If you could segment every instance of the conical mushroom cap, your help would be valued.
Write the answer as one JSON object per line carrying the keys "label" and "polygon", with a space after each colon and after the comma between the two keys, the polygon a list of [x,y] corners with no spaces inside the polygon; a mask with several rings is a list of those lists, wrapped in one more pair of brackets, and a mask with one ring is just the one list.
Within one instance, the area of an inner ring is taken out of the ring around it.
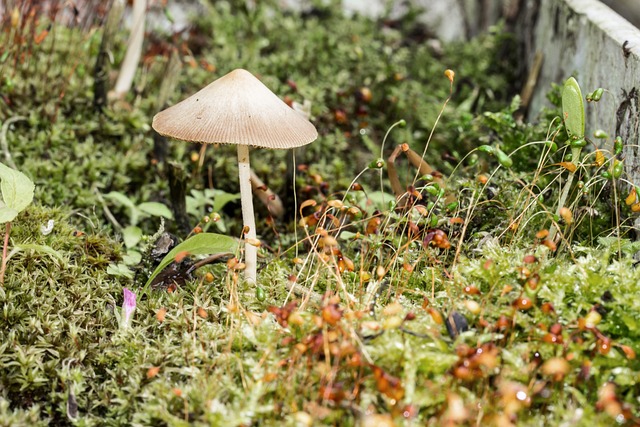
{"label": "conical mushroom cap", "polygon": [[288,149],[308,144],[317,138],[317,132],[314,126],[300,113],[291,108],[248,71],[241,69],[237,69],[213,82],[190,97],[155,115],[151,126],[162,135],[182,140],[203,143],[227,143],[268,148]]}

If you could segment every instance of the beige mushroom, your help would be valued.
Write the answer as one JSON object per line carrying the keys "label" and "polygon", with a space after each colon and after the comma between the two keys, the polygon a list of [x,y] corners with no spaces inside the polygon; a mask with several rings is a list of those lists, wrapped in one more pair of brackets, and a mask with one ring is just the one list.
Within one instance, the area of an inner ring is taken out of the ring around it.
{"label": "beige mushroom", "polygon": [[[250,242],[256,242],[256,231],[252,199],[249,156],[249,146],[276,149],[289,149],[305,145],[317,139],[317,132],[314,126],[300,113],[291,108],[248,71],[241,69],[237,69],[215,81],[193,95],[177,104],[155,115],[152,125],[155,130],[162,135],[186,141],[205,143],[228,143],[237,145],[241,200],[244,226],[249,229],[244,238]],[[257,247],[251,244],[245,244],[245,281],[255,284],[257,275]]]}

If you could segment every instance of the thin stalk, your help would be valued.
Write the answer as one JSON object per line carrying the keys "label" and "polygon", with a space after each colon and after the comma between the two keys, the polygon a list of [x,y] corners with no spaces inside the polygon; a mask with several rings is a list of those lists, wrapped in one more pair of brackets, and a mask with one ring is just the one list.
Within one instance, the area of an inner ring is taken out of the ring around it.
{"label": "thin stalk", "polygon": [[247,244],[246,240],[251,239],[256,240],[257,238],[252,197],[249,150],[249,147],[245,145],[237,145],[240,190],[243,221],[244,227],[249,228],[245,235],[245,280],[249,283],[253,284],[257,284],[257,247],[252,244]]}
{"label": "thin stalk", "polygon": [[[560,215],[560,210],[564,207],[568,197],[574,177],[575,172],[570,172],[566,182],[563,188],[563,191],[560,197],[556,211],[556,215]],[[582,148],[572,148],[572,162],[577,168],[578,164],[579,158]],[[549,241],[554,241],[555,235],[559,230],[556,226],[552,226],[550,230],[549,237]]]}
{"label": "thin stalk", "polygon": [[7,252],[9,241],[9,236],[11,227],[11,223],[7,221],[5,228],[5,233],[3,249],[2,256],[2,261],[0,271],[0,285],[4,285],[4,277],[6,268],[7,258]]}

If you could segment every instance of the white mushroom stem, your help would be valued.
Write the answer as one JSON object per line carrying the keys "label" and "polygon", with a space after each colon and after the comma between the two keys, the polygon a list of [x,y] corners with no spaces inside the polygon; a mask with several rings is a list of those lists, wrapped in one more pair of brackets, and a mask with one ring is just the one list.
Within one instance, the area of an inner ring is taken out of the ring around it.
{"label": "white mushroom stem", "polygon": [[[245,239],[253,239],[254,242],[257,238],[252,197],[251,178],[249,151],[248,145],[238,145],[238,163],[242,213],[244,226],[248,228],[248,233],[245,234]],[[245,242],[245,280],[249,283],[256,284],[257,280],[257,247],[251,244]]]}

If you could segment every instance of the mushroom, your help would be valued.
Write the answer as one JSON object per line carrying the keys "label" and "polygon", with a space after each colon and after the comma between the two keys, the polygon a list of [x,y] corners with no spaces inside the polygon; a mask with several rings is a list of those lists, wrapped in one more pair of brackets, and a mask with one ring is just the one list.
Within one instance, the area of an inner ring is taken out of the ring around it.
{"label": "mushroom", "polygon": [[305,145],[317,139],[317,130],[303,115],[291,108],[248,71],[241,69],[236,69],[208,85],[193,95],[155,115],[152,126],[159,134],[186,141],[205,143],[225,143],[237,145],[240,188],[243,220],[245,230],[245,281],[256,284],[257,256],[257,243],[251,187],[249,152],[250,146],[274,149],[289,149]]}

